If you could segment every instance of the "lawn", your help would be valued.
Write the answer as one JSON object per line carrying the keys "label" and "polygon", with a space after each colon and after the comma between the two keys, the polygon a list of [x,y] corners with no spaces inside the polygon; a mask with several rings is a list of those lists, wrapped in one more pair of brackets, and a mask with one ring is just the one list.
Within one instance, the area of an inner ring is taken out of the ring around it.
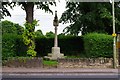
{"label": "lawn", "polygon": [[43,60],[43,65],[46,66],[54,67],[57,66],[58,62],[54,60]]}

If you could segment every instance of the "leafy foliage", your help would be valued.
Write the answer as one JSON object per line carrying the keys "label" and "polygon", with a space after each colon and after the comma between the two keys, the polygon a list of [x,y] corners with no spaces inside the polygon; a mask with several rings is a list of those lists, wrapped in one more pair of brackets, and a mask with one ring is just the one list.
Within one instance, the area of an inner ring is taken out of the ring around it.
{"label": "leafy foliage", "polygon": [[2,32],[3,36],[5,34],[15,34],[22,35],[22,34],[24,30],[24,28],[18,24],[14,23],[10,21],[5,20],[5,21],[0,22],[2,23]]}
{"label": "leafy foliage", "polygon": [[31,24],[26,22],[24,25],[25,25],[25,29],[23,35],[23,40],[26,46],[27,44],[28,47],[27,54],[33,56],[33,57],[36,56],[36,51],[34,51],[35,47],[34,39],[35,37],[35,32],[33,31],[35,26],[37,26],[37,22],[39,21],[34,20]]}
{"label": "leafy foliage", "polygon": [[[64,56],[83,57],[112,57],[113,50],[112,45],[113,41],[112,36],[106,34],[90,33],[92,34],[87,34],[81,37],[79,36],[58,36],[58,40],[59,44],[58,44],[61,49],[61,53],[63,53],[66,55]],[[2,58],[5,59],[9,58],[7,57],[22,56],[27,56],[27,53],[26,55],[28,49],[26,45],[24,44],[23,39],[21,35],[17,36],[19,35],[7,34],[5,34],[5,36],[3,36],[2,48],[3,52],[2,54],[3,54]],[[53,47],[54,43],[54,38],[49,38],[42,36],[40,37],[36,37],[35,40],[36,47],[35,45],[33,50],[33,47],[31,50],[29,47],[30,51],[30,54],[28,54],[29,55],[34,55],[33,53],[35,48],[35,50],[37,53],[36,52],[36,56],[41,56],[41,57],[45,56],[49,53],[51,52],[51,48]]]}
{"label": "leafy foliage", "polygon": [[10,2],[7,3],[3,2],[1,3],[5,5],[2,5],[2,12],[1,16],[2,14],[6,16],[11,16],[11,15],[7,9],[6,7],[9,6],[12,8],[17,5],[21,6],[22,9],[25,10],[26,14],[26,21],[27,21],[25,25],[25,29],[26,28],[23,34],[23,38],[24,42],[28,47],[27,55],[28,54],[34,56],[36,56],[36,51],[34,51],[35,47],[34,39],[35,35],[35,34],[34,30],[37,23],[38,22],[33,20],[34,18],[33,19],[34,14],[33,16],[34,9],[34,5],[37,5],[37,9],[41,9],[46,11],[44,12],[48,12],[52,13],[52,11],[49,7],[49,5],[53,5],[56,3],[54,2],[28,2],[30,1],[26,2],[19,2],[21,0],[18,0],[18,2],[13,2],[9,3]]}
{"label": "leafy foliage", "polygon": [[2,7],[0,11],[0,19],[3,18],[5,17],[3,16],[11,16],[11,15],[7,8],[9,6],[12,8],[11,4],[8,2],[3,2],[5,3],[1,2],[1,6],[2,4],[1,8]]}
{"label": "leafy foliage", "polygon": [[54,38],[55,36],[55,34],[51,31],[49,32],[47,32],[45,36],[49,38]]}
{"label": "leafy foliage", "polygon": [[7,59],[8,57],[12,57],[17,56],[17,51],[16,53],[17,49],[16,51],[16,46],[18,46],[17,40],[18,42],[17,38],[18,40],[18,35],[21,35],[23,33],[23,29],[25,29],[18,24],[14,23],[10,21],[5,20],[5,21],[0,22],[3,24],[1,24],[2,26],[2,59]]}
{"label": "leafy foliage", "polygon": [[[17,1],[19,2],[4,2],[0,3],[2,4],[2,9],[0,10],[1,14],[0,12],[0,18],[4,18],[4,16],[11,16],[11,15],[8,9],[6,8],[9,7],[12,9],[17,5],[21,6],[22,9],[25,10],[25,6],[23,6],[30,3],[30,1],[27,2],[24,2],[20,0]],[[49,6],[56,5],[56,3],[54,2],[48,2],[50,1],[46,2],[48,1],[42,2],[35,2],[31,1],[33,3],[35,4],[33,5],[37,5],[37,9],[41,9],[46,11],[44,12],[48,12],[53,13],[51,9],[50,10]]]}
{"label": "leafy foliage", "polygon": [[15,51],[16,47],[15,49],[16,45],[16,41],[17,35],[13,34],[4,34],[4,36],[2,36],[2,59],[7,59],[8,57],[12,57],[16,56]]}
{"label": "leafy foliage", "polygon": [[16,42],[15,47],[15,55],[21,57],[22,56],[27,57],[27,45],[24,44],[23,40],[23,36],[22,35],[18,35],[15,42]]}
{"label": "leafy foliage", "polygon": [[113,52],[113,48],[112,43],[113,45],[113,39],[111,35],[103,34],[94,33],[90,33],[85,35],[84,36],[84,44],[85,52],[88,58],[89,57],[95,58],[100,57],[112,57]]}
{"label": "leafy foliage", "polygon": [[41,30],[37,30],[35,33],[35,36],[38,37],[44,36]]}
{"label": "leafy foliage", "polygon": [[[69,56],[73,55],[77,55],[77,56],[81,55],[84,49],[82,48],[84,48],[83,45],[82,37],[70,36],[59,36],[58,39],[58,45],[61,49],[61,53],[63,53],[68,56],[71,55]],[[51,49],[54,45],[54,38],[40,37],[38,37],[35,39],[36,43],[36,49],[35,50],[37,51],[37,55],[40,56],[45,56],[49,53],[51,53]]]}
{"label": "leafy foliage", "polygon": [[[80,2],[75,2],[77,3],[71,2],[67,2],[66,4],[66,8],[67,10],[63,13],[61,18],[60,21],[61,22],[65,24],[67,23],[71,23],[71,25],[67,26],[64,30],[65,34],[66,33],[70,32],[72,35],[78,35],[81,30],[83,35],[84,34],[91,32],[96,32],[112,34],[112,8],[111,10],[112,6],[110,3],[98,3],[92,2],[94,3]],[[120,18],[119,20],[120,14],[117,13],[120,13],[120,7],[117,5],[120,3],[115,3],[115,9],[116,25],[116,30],[119,31],[120,29]]]}

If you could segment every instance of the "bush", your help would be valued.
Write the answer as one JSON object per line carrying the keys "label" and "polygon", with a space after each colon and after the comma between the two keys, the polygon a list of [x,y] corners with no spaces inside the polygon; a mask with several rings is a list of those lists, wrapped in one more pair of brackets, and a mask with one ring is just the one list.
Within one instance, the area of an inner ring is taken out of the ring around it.
{"label": "bush", "polygon": [[67,56],[80,56],[83,52],[84,50],[83,41],[82,37],[78,36],[63,36],[59,37],[58,43],[59,41],[58,45],[59,44],[61,51],[61,53],[63,53]]}
{"label": "bush", "polygon": [[[69,36],[60,36],[62,37],[58,37],[58,46],[60,47],[61,53],[64,53],[66,55],[80,55],[81,52],[82,54],[83,48],[83,42],[81,37]],[[34,50],[36,50],[38,54],[36,55],[41,56],[45,56],[49,53],[51,53],[51,49],[54,45],[54,38],[39,37],[38,37],[35,39],[36,43],[36,49]]]}
{"label": "bush", "polygon": [[4,60],[8,58],[9,57],[22,56],[26,56],[27,46],[25,46],[25,44],[23,42],[22,36],[21,35],[11,34],[4,34],[2,37],[2,59]]}
{"label": "bush", "polygon": [[7,34],[5,33],[10,34],[16,34],[21,35],[23,33],[24,29],[23,27],[18,24],[14,23],[10,21],[5,20],[5,21],[0,22],[2,23],[2,34]]}
{"label": "bush", "polygon": [[35,51],[37,51],[37,56],[42,56],[42,57],[47,55],[47,54],[51,52],[51,47],[53,47],[53,43],[54,39],[52,38],[41,37],[37,37],[36,36],[35,41],[36,46]]}
{"label": "bush", "polygon": [[8,59],[6,58],[16,56],[15,51],[15,46],[17,35],[9,34],[4,34],[2,37],[2,59]]}
{"label": "bush", "polygon": [[111,35],[104,34],[92,33],[88,33],[90,34],[86,34],[84,37],[84,44],[85,52],[88,58],[89,57],[94,57],[92,58],[96,57],[94,58],[101,57],[112,57],[113,52],[113,48],[112,43],[113,45],[113,40]]}
{"label": "bush", "polygon": [[16,51],[16,56],[27,56],[27,46],[24,44],[23,39],[21,35],[19,35],[18,37],[17,35],[16,41],[16,45],[15,43],[16,49],[15,48]]}
{"label": "bush", "polygon": [[[4,35],[3,40],[3,59],[6,59],[7,57],[22,56],[27,56],[27,47],[23,42],[22,36],[21,35],[17,36],[19,35],[14,36],[16,35],[12,35],[6,34],[8,35]],[[82,37],[68,36],[61,36],[59,37],[58,38],[58,44],[60,48],[61,52],[62,53],[63,53],[67,56],[74,56],[72,55],[77,56],[82,54],[80,53],[82,53],[84,49],[83,48],[83,44]],[[36,37],[35,40],[36,47],[35,50],[37,52],[37,56],[41,56],[41,57],[45,56],[49,53],[51,53],[51,49],[54,45],[54,38],[47,38],[43,36],[41,37]]]}
{"label": "bush", "polygon": [[[112,36],[104,34],[92,33],[85,35],[81,37],[80,36],[74,37],[76,36],[58,36],[58,45],[60,48],[62,54],[63,52],[65,56],[70,56],[87,57],[93,57],[91,58],[98,57],[112,57],[113,51],[113,47],[112,45],[113,41]],[[27,56],[26,51],[27,53],[27,47],[23,42],[22,36],[21,35],[17,36],[19,35],[8,34],[4,34],[3,36],[2,49],[3,53],[2,55],[2,59],[7,59],[7,57],[22,56]],[[48,38],[43,36],[41,37],[36,37],[35,40],[36,47],[35,50],[37,52],[37,56],[41,56],[41,57],[45,56],[49,53],[51,53],[51,49],[54,45],[54,38]]]}

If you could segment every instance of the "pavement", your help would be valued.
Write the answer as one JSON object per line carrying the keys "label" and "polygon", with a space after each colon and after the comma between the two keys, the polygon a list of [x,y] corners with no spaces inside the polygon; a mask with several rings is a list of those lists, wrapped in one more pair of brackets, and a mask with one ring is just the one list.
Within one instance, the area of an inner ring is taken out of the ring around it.
{"label": "pavement", "polygon": [[118,74],[119,73],[119,69],[92,69],[78,68],[49,68],[51,69],[43,68],[24,68],[20,67],[22,68],[17,68],[3,67],[2,69],[2,73],[5,74],[5,73],[10,74],[10,73],[15,74],[34,74],[32,73],[39,74],[47,74],[51,73],[49,74],[53,73],[51,74],[62,73],[78,73],[76,74],[80,73],[78,74],[83,73],[106,73],[104,74],[108,73],[113,74]]}
{"label": "pavement", "polygon": [[118,74],[119,70],[117,69],[93,69],[77,68],[24,68],[20,67],[22,68],[17,68],[3,67],[2,70],[2,80],[119,80],[120,75]]}

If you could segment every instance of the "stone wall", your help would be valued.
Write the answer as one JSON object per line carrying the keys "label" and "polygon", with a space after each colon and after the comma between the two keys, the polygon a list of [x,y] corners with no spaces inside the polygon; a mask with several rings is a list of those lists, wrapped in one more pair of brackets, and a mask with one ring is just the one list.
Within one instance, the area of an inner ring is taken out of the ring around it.
{"label": "stone wall", "polygon": [[[56,67],[52,67],[48,66],[46,67],[55,68],[113,68],[113,59],[111,58],[77,58],[75,59],[58,59],[58,65]],[[12,67],[24,67],[29,68],[33,67],[46,68],[43,63],[43,59],[41,58],[13,58],[13,59],[11,58],[9,59],[7,60],[9,61],[4,62],[3,66]]]}
{"label": "stone wall", "polygon": [[81,58],[79,59],[58,59],[58,68],[112,68],[113,66],[113,59],[111,58]]}
{"label": "stone wall", "polygon": [[28,68],[35,67],[41,67],[42,69],[43,65],[43,59],[41,58],[11,58],[9,59],[5,62],[4,62],[3,66],[12,67],[24,67]]}

